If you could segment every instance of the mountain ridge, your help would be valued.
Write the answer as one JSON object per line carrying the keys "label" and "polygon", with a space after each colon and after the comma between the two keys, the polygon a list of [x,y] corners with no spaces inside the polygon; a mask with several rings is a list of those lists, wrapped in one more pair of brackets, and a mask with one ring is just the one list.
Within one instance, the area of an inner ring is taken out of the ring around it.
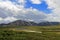
{"label": "mountain ridge", "polygon": [[5,24],[5,23],[0,24],[0,26],[11,26],[9,25],[14,26],[47,26],[58,25],[60,24],[60,22],[47,22],[49,21],[37,23],[30,21],[18,20],[16,21]]}

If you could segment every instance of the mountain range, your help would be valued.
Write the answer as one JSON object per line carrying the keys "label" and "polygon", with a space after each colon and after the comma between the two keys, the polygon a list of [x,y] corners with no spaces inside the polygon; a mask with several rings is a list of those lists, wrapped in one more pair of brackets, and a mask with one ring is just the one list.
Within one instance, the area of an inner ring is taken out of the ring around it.
{"label": "mountain range", "polygon": [[7,24],[4,23],[0,24],[0,26],[47,26],[58,25],[60,24],[60,22],[50,22],[46,21],[48,22],[43,22],[37,23],[30,21],[18,20],[17,21],[11,22]]}

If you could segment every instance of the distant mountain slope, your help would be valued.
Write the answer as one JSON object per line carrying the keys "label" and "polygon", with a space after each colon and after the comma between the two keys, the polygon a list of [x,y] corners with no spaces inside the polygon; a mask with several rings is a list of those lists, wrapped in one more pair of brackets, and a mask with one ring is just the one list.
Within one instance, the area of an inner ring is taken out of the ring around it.
{"label": "distant mountain slope", "polygon": [[60,23],[60,22],[42,22],[37,25],[42,26],[48,26],[55,25],[59,25]]}
{"label": "distant mountain slope", "polygon": [[21,26],[36,26],[37,24],[38,23],[28,21],[30,22],[27,21],[19,20],[18,20],[10,23],[8,24],[12,25]]}
{"label": "distant mountain slope", "polygon": [[0,24],[0,26],[48,26],[55,25],[59,25],[60,23],[60,22],[43,22],[37,23],[29,21],[19,20],[6,24]]}

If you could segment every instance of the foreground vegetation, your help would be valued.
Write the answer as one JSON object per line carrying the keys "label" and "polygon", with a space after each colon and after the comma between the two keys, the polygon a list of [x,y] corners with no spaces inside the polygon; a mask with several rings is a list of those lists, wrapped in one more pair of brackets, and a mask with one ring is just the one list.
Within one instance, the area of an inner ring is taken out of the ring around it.
{"label": "foreground vegetation", "polygon": [[[20,27],[0,27],[0,40],[60,40],[60,26],[45,26],[47,27],[43,26],[39,27],[41,26],[22,26]],[[30,31],[38,31],[36,32],[28,32]],[[37,33],[40,32],[42,33]],[[26,30],[28,31],[25,31]]]}

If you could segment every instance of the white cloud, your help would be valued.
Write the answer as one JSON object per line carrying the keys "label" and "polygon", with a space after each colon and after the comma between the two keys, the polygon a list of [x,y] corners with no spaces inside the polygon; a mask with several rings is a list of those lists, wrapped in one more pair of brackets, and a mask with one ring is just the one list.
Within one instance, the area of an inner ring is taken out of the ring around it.
{"label": "white cloud", "polygon": [[17,12],[18,10],[18,8],[9,1],[5,1],[7,2],[0,2],[0,8],[1,8],[7,11],[10,10],[8,11],[13,11]]}
{"label": "white cloud", "polygon": [[47,3],[48,4],[48,8],[53,9],[51,14],[46,15],[48,16],[47,19],[49,21],[60,22],[60,0],[45,0]]}
{"label": "white cloud", "polygon": [[22,11],[23,12],[24,12],[24,8],[23,7],[25,6],[21,5],[15,5],[10,1],[4,1],[0,2],[0,8],[4,10],[6,15],[8,14],[9,15],[10,14],[17,15],[20,14],[18,13]]}
{"label": "white cloud", "polygon": [[2,18],[0,18],[0,21],[4,19]]}
{"label": "white cloud", "polygon": [[[60,23],[60,7],[59,0],[45,0],[47,3],[49,7],[47,7],[51,9],[53,8],[55,9],[53,9],[51,14],[46,14],[42,12],[37,10],[38,9],[33,9],[32,7],[27,9],[24,8],[25,0],[16,0],[20,3],[23,3],[20,5],[15,4],[17,3],[12,3],[11,1],[7,0],[4,1],[0,0],[0,18],[1,22],[2,20],[6,20],[3,22],[9,21],[9,22],[19,19],[25,20],[36,21],[34,22],[47,21],[59,21]],[[40,4],[42,2],[39,0],[31,0],[33,4]],[[16,19],[16,18],[17,18],[17,19]]]}
{"label": "white cloud", "polygon": [[4,19],[4,21],[8,21],[11,22],[17,20],[19,20],[13,17],[8,17]]}
{"label": "white cloud", "polygon": [[34,4],[40,4],[41,2],[41,0],[32,0],[30,1]]}
{"label": "white cloud", "polygon": [[7,17],[5,18],[0,18],[0,23],[7,23],[12,22],[17,20],[19,20],[13,17]]}
{"label": "white cloud", "polygon": [[25,3],[27,1],[23,0],[18,0],[19,3]]}
{"label": "white cloud", "polygon": [[[46,15],[43,12],[41,12],[36,9],[34,9],[32,7],[27,9],[24,8],[24,4],[23,5],[16,5],[13,3],[11,1],[7,0],[6,1],[0,1],[0,14],[1,14],[0,17],[2,17],[3,19],[5,20],[4,22],[6,22],[6,21],[14,21],[15,19],[14,18],[21,19],[21,20],[28,20],[29,21],[30,20],[31,21],[31,20],[34,20],[35,22],[38,22],[41,21],[45,19]],[[21,0],[18,1],[21,1]],[[14,17],[14,18],[11,18]],[[23,2],[23,1],[22,1]],[[1,16],[2,15],[2,16]],[[5,19],[4,19],[5,18]],[[14,19],[14,20],[13,19]]]}

